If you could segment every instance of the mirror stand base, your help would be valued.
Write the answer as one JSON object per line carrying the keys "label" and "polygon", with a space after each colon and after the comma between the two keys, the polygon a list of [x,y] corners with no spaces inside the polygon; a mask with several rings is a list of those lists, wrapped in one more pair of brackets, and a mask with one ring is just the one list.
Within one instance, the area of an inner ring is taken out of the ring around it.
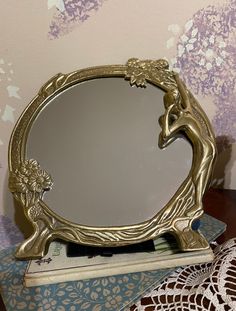
{"label": "mirror stand base", "polygon": [[185,252],[209,249],[210,247],[208,242],[198,229],[198,228],[194,229],[195,224],[194,221],[188,218],[180,218],[175,220],[173,226],[172,231],[178,241],[179,246],[181,250]]}

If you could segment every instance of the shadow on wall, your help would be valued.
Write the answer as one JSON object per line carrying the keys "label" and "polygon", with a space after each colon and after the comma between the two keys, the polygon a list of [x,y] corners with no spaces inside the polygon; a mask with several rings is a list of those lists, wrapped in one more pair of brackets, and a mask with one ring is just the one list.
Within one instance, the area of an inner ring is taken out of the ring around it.
{"label": "shadow on wall", "polygon": [[[231,172],[233,164],[232,157],[232,138],[228,136],[218,136],[216,139],[218,154],[217,160],[214,171],[213,178],[211,186],[214,188],[225,188],[225,189],[229,188],[230,182],[231,182],[231,178],[229,172]],[[226,169],[227,171],[227,181],[226,178]]]}
{"label": "shadow on wall", "polygon": [[[22,207],[19,202],[15,201],[13,197],[8,188],[8,174],[6,174],[4,184],[4,193],[3,191],[4,198],[3,202],[4,202],[3,210],[5,215],[12,219],[14,223],[20,231],[24,236],[26,238],[30,236],[33,230],[33,229],[29,222],[24,214],[23,208]],[[4,228],[7,230],[9,231],[9,228]],[[7,235],[7,231],[6,232]]]}

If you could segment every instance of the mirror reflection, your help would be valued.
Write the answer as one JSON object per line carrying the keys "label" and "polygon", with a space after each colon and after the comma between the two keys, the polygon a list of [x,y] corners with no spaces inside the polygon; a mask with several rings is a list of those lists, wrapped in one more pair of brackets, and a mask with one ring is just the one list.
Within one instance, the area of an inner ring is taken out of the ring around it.
{"label": "mirror reflection", "polygon": [[75,223],[94,226],[111,226],[128,225],[144,221],[155,215],[169,201],[188,174],[191,168],[192,150],[190,144],[183,139],[178,139],[162,151],[158,147],[158,136],[161,129],[158,123],[159,117],[164,113],[163,98],[164,92],[158,88],[150,84],[145,88],[132,87],[122,78],[104,78],[87,81],[69,88],[51,100],[38,116],[31,129],[27,143],[27,152],[26,157],[36,159],[40,164],[52,177],[54,181],[53,189],[45,194],[44,201],[55,212],[66,219]]}

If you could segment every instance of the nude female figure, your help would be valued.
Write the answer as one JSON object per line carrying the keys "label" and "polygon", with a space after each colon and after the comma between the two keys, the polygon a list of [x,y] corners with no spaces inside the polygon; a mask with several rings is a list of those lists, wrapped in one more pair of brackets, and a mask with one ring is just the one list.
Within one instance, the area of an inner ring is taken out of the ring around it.
{"label": "nude female figure", "polygon": [[189,206],[187,210],[186,216],[192,216],[202,209],[202,197],[210,179],[215,160],[216,149],[215,140],[200,123],[193,111],[191,104],[191,100],[195,100],[189,93],[177,74],[176,73],[175,78],[180,96],[174,97],[167,93],[164,97],[164,101],[166,110],[165,114],[161,117],[159,121],[162,127],[162,131],[159,137],[159,147],[164,148],[176,139],[183,131],[191,143],[193,148],[193,158],[191,171],[185,182],[185,184],[189,183],[190,178],[195,188],[195,201],[193,206]]}

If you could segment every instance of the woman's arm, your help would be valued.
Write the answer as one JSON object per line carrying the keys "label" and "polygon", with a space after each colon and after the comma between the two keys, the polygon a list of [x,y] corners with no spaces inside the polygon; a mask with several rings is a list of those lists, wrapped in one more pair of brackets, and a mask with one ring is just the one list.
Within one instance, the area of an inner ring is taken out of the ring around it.
{"label": "woman's arm", "polygon": [[174,76],[174,77],[176,81],[179,92],[182,98],[182,103],[184,107],[183,108],[187,110],[191,110],[191,107],[188,94],[187,90],[184,84],[179,77],[180,76],[176,73]]}

